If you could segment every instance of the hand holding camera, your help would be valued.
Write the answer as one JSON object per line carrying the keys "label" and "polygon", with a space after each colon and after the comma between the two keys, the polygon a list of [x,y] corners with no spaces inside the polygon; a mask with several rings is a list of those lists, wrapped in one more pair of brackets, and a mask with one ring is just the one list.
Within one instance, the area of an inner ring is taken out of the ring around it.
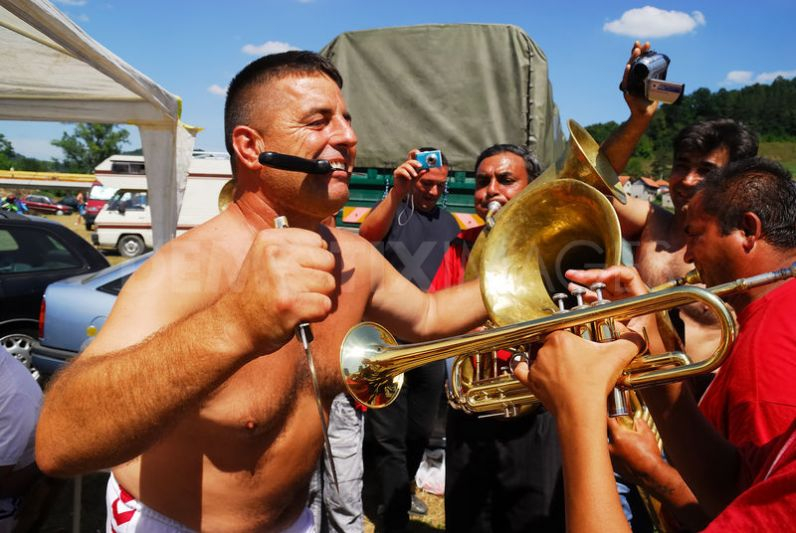
{"label": "hand holding camera", "polygon": [[410,191],[412,182],[420,177],[431,168],[438,168],[442,166],[442,156],[439,150],[422,151],[417,149],[412,149],[408,154],[407,160],[397,167],[393,174],[393,188],[398,195],[402,197]]}
{"label": "hand holding camera", "polygon": [[684,92],[684,84],[665,81],[670,60],[666,55],[650,50],[649,42],[642,45],[636,42],[626,69],[624,77],[619,89],[632,96],[644,98],[648,101],[667,103],[676,103]]}

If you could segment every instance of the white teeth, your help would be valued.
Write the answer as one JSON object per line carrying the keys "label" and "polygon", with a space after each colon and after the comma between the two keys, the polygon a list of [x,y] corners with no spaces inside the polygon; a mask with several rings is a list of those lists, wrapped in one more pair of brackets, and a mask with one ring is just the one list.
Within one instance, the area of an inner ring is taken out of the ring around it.
{"label": "white teeth", "polygon": [[332,161],[330,163],[332,167],[333,168],[339,170],[346,170],[346,164],[342,162]]}

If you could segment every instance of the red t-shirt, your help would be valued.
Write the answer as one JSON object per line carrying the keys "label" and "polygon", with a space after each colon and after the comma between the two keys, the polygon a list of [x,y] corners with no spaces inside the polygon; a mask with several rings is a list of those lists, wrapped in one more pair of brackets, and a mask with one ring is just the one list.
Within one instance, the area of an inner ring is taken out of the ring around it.
{"label": "red t-shirt", "polygon": [[448,249],[444,255],[442,261],[427,292],[435,292],[445,288],[458,285],[464,281],[465,268],[471,248],[484,226],[481,226],[473,228],[469,228],[461,231],[451,243]]}
{"label": "red t-shirt", "polygon": [[751,487],[739,495],[708,527],[705,531],[713,533],[757,531],[792,531],[796,518],[796,420],[787,432],[764,447],[752,450],[747,448],[747,454],[742,454],[744,462],[757,463],[763,465]]}
{"label": "red t-shirt", "polygon": [[[796,280],[790,280],[751,304],[739,314],[739,334],[728,357],[700,402],[700,409],[713,426],[744,454],[744,450],[760,448],[785,432],[796,418],[796,287]],[[750,464],[751,470],[746,476],[747,481],[756,475],[760,465]]]}

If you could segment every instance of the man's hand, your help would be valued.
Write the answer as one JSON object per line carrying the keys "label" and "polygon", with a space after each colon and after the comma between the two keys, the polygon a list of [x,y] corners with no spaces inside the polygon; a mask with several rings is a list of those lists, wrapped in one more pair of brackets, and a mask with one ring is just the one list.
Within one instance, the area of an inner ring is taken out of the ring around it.
{"label": "man's hand", "polygon": [[547,336],[535,359],[529,367],[522,362],[514,369],[515,376],[533,392],[556,417],[563,409],[577,410],[579,406],[592,405],[596,402],[601,402],[605,406],[608,395],[619,377],[622,370],[631,359],[636,356],[643,342],[637,334],[627,331],[620,340],[606,343],[597,343],[585,340],[567,331],[556,331]]}
{"label": "man's hand", "polygon": [[414,158],[420,150],[414,149],[408,153],[408,159],[396,168],[393,174],[394,180],[393,188],[398,196],[402,197],[411,191],[412,182],[427,172],[427,169],[423,169],[423,165]]}
{"label": "man's hand", "polygon": [[[649,292],[649,288],[642,280],[636,268],[620,265],[616,265],[603,269],[576,270],[572,269],[566,271],[565,276],[574,283],[569,286],[570,291],[578,285],[588,287],[597,282],[603,282],[606,286],[602,293],[606,299],[615,300],[646,294]],[[596,300],[596,294],[590,291],[584,296],[588,302]]]}
{"label": "man's hand", "polygon": [[646,485],[652,471],[659,465],[664,462],[654,434],[645,421],[640,419],[634,419],[632,428],[626,426],[616,418],[608,418],[609,448],[615,470],[626,480],[631,483],[642,486]]}
{"label": "man's hand", "polygon": [[236,280],[228,293],[218,301],[226,310],[226,315],[247,349],[257,354],[274,352],[292,337],[295,327],[302,322],[316,322],[324,320],[332,309],[332,297],[336,288],[335,278],[332,273],[335,267],[335,258],[320,235],[303,229],[286,228],[277,230],[269,229],[259,232],[248,252]]}
{"label": "man's hand", "polygon": [[646,41],[643,45],[639,41],[635,41],[631,50],[631,54],[629,59],[625,66],[623,77],[620,87],[622,88],[625,100],[631,113],[631,119],[634,117],[644,117],[651,118],[654,114],[658,107],[658,102],[647,100],[644,96],[634,95],[630,94],[626,89],[626,85],[632,62],[644,53],[650,50],[650,43]]}

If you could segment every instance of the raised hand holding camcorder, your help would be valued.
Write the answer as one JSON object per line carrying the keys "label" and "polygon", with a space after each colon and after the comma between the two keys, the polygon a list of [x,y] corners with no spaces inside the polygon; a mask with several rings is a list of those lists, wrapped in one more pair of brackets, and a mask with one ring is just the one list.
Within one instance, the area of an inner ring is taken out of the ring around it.
{"label": "raised hand holding camcorder", "polygon": [[652,50],[648,50],[630,62],[630,69],[626,80],[619,89],[636,96],[641,96],[649,100],[665,103],[674,103],[678,101],[684,92],[685,84],[665,81],[670,60],[665,54],[658,53]]}

